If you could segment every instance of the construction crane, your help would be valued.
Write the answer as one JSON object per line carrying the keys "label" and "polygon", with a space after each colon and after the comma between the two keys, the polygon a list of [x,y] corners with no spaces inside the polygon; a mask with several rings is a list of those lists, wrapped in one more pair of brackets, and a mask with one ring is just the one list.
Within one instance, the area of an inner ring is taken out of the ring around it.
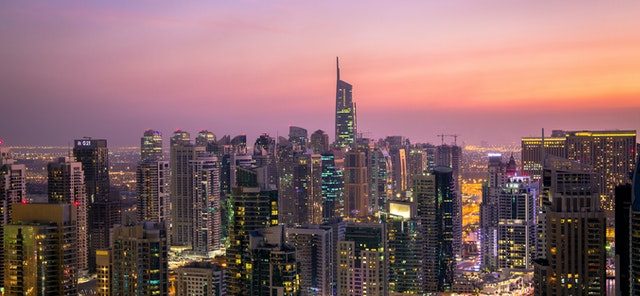
{"label": "construction crane", "polygon": [[446,144],[445,143],[445,137],[453,138],[454,140],[454,145],[457,146],[457,137],[460,135],[456,134],[439,134],[441,135],[436,135],[441,138],[442,145]]}

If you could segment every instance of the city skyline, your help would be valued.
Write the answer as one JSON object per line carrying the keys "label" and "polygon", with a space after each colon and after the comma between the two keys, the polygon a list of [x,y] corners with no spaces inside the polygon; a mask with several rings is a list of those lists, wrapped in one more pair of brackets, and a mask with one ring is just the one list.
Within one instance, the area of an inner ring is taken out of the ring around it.
{"label": "city skyline", "polygon": [[140,132],[153,127],[168,137],[175,128],[195,132],[206,128],[217,135],[246,133],[252,140],[262,133],[285,136],[290,125],[305,127],[311,132],[321,128],[333,138],[335,87],[335,56],[341,57],[341,76],[354,86],[353,99],[358,102],[358,131],[374,139],[403,134],[415,142],[440,143],[437,133],[461,134],[460,143],[477,144],[484,140],[492,144],[518,143],[522,135],[538,136],[540,128],[572,130],[595,129],[640,129],[640,88],[634,80],[640,61],[640,35],[635,14],[640,3],[625,2],[626,9],[594,1],[571,4],[529,3],[521,5],[499,0],[483,5],[467,1],[440,3],[409,2],[403,6],[364,2],[343,3],[340,11],[353,16],[346,18],[335,12],[335,2],[319,3],[314,7],[296,2],[261,3],[251,2],[179,5],[114,2],[75,4],[67,2],[53,4],[28,2],[0,4],[0,39],[4,45],[0,51],[0,84],[3,114],[0,119],[0,137],[8,145],[63,145],[83,136],[108,139],[112,145],[136,145]]}

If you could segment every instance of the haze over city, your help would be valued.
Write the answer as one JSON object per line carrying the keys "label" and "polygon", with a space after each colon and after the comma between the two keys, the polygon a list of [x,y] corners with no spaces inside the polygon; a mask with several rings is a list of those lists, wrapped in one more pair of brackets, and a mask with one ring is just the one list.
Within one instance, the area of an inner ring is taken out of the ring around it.
{"label": "haze over city", "polygon": [[75,138],[86,136],[108,138],[111,145],[136,145],[141,131],[152,127],[168,135],[175,129],[195,130],[208,129],[219,135],[246,133],[251,140],[261,133],[285,135],[290,124],[324,130],[333,136],[335,88],[335,56],[340,56],[343,75],[354,86],[353,95],[358,108],[358,131],[373,139],[400,133],[414,141],[438,142],[437,133],[457,133],[465,143],[517,144],[523,135],[539,135],[540,128],[573,130],[584,129],[640,129],[640,85],[637,80],[640,66],[640,2],[615,3],[594,1],[569,2],[533,1],[524,2],[418,1],[379,3],[368,1],[254,1],[171,3],[140,1],[103,1],[87,3],[72,2],[6,1],[0,4],[0,136],[9,145],[65,145]]}

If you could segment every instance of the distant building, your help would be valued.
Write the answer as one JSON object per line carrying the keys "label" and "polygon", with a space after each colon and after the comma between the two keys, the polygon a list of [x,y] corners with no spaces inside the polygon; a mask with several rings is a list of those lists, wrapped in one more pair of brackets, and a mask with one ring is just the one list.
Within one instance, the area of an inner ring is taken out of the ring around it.
{"label": "distant building", "polygon": [[11,223],[5,226],[4,233],[4,258],[5,266],[4,295],[77,295],[78,270],[76,237],[77,229],[75,207],[69,204],[15,204],[13,209]]}
{"label": "distant building", "polygon": [[77,226],[76,242],[78,271],[83,274],[87,274],[89,265],[88,258],[88,227],[87,212],[88,206],[87,201],[84,172],[81,163],[76,161],[73,157],[61,157],[56,161],[48,164],[48,199],[50,203],[55,203],[70,204],[74,206],[76,215],[75,219]]}
{"label": "distant building", "polygon": [[337,295],[341,296],[356,295],[370,295],[379,296],[386,295],[388,289],[387,285],[388,281],[387,275],[388,261],[386,245],[386,224],[382,223],[356,223],[350,222],[346,224],[344,240],[338,241],[337,250]]}
{"label": "distant building", "polygon": [[487,181],[483,184],[482,197],[482,202],[480,206],[480,220],[481,264],[482,268],[492,271],[498,269],[498,208],[499,194],[507,180],[506,165],[503,161],[501,154],[488,154],[488,164],[487,168],[488,174]]}
{"label": "distant building", "polygon": [[136,188],[138,196],[137,210],[138,212],[138,221],[150,221],[166,223],[166,225],[170,225],[171,217],[171,207],[170,200],[171,196],[170,185],[170,179],[171,173],[168,161],[154,160],[146,160],[138,164],[136,175]]}
{"label": "distant building", "polygon": [[367,165],[364,152],[356,151],[348,151],[345,156],[344,183],[344,217],[357,218],[364,218],[369,216],[368,178],[367,173]]}
{"label": "distant building", "polygon": [[631,180],[626,184],[617,186],[615,190],[615,239],[615,272],[616,276],[615,281],[616,295],[630,295],[630,286],[631,282],[630,273],[630,266],[631,260],[629,247],[631,243],[630,239],[631,233],[631,207],[633,195]]}
{"label": "distant building", "polygon": [[309,142],[308,133],[306,129],[300,127],[294,126],[290,126],[289,129],[289,138],[288,140],[293,144],[294,148],[301,151],[305,151],[308,143]]}
{"label": "distant building", "polygon": [[631,295],[640,295],[640,282],[637,280],[640,279],[640,155],[633,175],[632,192],[632,201],[630,217],[630,249],[629,247],[631,261],[630,262],[630,272],[629,276],[631,280],[630,287]]}
{"label": "distant building", "polygon": [[299,225],[306,224],[318,224],[322,223],[323,217],[322,175],[322,167],[321,156],[317,154],[303,154],[296,157],[296,162],[293,168],[293,199],[295,224]]}
{"label": "distant building", "polygon": [[313,151],[313,153],[321,154],[329,151],[329,137],[327,133],[322,130],[318,130],[311,134],[310,139],[310,147]]}
{"label": "distant building", "polygon": [[296,249],[285,241],[285,232],[283,224],[282,225],[256,230],[249,232],[249,250],[250,258],[249,289],[250,293],[244,295],[267,296],[275,295],[282,296],[300,296],[300,288],[299,265],[296,259]]}
{"label": "distant building", "polygon": [[323,214],[323,222],[327,222],[336,217],[342,217],[344,205],[344,181],[342,173],[342,170],[337,168],[335,160],[335,155],[331,153],[326,153],[321,155],[321,165],[322,169],[321,178],[321,186],[323,202],[322,208]]}
{"label": "distant building", "polygon": [[168,295],[168,247],[166,231],[164,224],[155,222],[144,222],[134,226],[117,226],[112,229],[112,241],[109,249],[97,250],[97,288],[99,296],[118,295]]}
{"label": "distant building", "polygon": [[523,137],[521,140],[521,161],[522,163],[521,168],[523,175],[531,176],[534,181],[540,180],[542,178],[543,168],[543,159],[545,156],[552,156],[566,158],[566,138],[562,137],[544,137],[544,150],[543,147],[543,139],[540,137]]}
{"label": "distant building", "polygon": [[209,262],[192,262],[185,265],[178,267],[175,272],[176,276],[176,296],[222,296],[227,295],[225,282],[226,272],[220,265]]}
{"label": "distant building", "polygon": [[143,134],[141,141],[141,161],[158,160],[163,160],[162,135],[159,131],[152,130],[146,130]]}
{"label": "distant building", "polygon": [[370,152],[368,169],[369,185],[369,202],[372,213],[386,211],[388,200],[393,196],[393,170],[392,161],[390,156],[386,149],[380,148],[375,148]]}
{"label": "distant building", "polygon": [[352,85],[340,79],[340,71],[338,58],[336,58],[337,74],[336,101],[335,126],[335,145],[339,148],[350,148],[354,146],[356,142],[357,132],[356,107],[352,95]]}
{"label": "distant building", "polygon": [[497,216],[498,220],[497,233],[497,267],[504,270],[519,271],[525,272],[533,270],[533,262],[536,252],[536,202],[538,195],[538,183],[532,181],[530,177],[510,177],[508,181],[504,184],[500,191],[497,204],[498,206]]}
{"label": "distant building", "polygon": [[389,261],[388,290],[390,295],[423,294],[423,281],[422,277],[424,272],[422,250],[424,238],[421,235],[419,222],[416,216],[416,204],[412,202],[389,201],[389,206],[387,224],[387,245]]}
{"label": "distant building", "polygon": [[461,182],[460,174],[461,172],[462,148],[455,143],[451,145],[444,144],[436,147],[436,157],[435,162],[437,166],[449,167],[452,171],[454,199],[452,210],[453,214],[453,235],[454,239],[453,244],[453,250],[455,255],[459,257],[462,244],[462,209]]}
{"label": "distant building", "polygon": [[332,229],[328,226],[310,225],[299,227],[286,229],[286,242],[296,249],[296,259],[299,264],[300,268],[299,272],[301,296],[326,295],[333,295],[333,291],[335,287],[334,267],[334,263],[336,249],[335,248]]}

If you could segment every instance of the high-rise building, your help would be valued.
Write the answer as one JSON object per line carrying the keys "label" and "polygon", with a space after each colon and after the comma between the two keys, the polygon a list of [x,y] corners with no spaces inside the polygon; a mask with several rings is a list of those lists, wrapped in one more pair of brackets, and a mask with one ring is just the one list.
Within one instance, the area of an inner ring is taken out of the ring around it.
{"label": "high-rise building", "polygon": [[344,183],[344,217],[359,218],[364,218],[369,216],[369,207],[367,166],[364,152],[352,150],[347,152],[345,156]]}
{"label": "high-rise building", "polygon": [[545,214],[546,219],[545,232],[545,257],[535,262],[535,294],[540,295],[605,295],[606,288],[605,216],[599,205],[598,190],[595,182],[595,178],[590,167],[565,159],[547,159],[543,175],[543,185],[544,198],[550,198]]}
{"label": "high-rise building", "polygon": [[420,233],[420,227],[419,222],[416,216],[417,211],[415,202],[390,201],[389,206],[387,224],[387,243],[389,262],[388,290],[390,295],[401,295],[414,294],[419,295],[423,294],[423,266],[422,245],[423,238]]}
{"label": "high-rise building", "polygon": [[334,269],[335,249],[332,229],[328,226],[310,225],[286,229],[286,241],[296,249],[296,259],[300,267],[299,271],[301,296],[326,295],[333,295],[333,291],[335,287]]}
{"label": "high-rise building", "polygon": [[336,147],[343,148],[353,147],[356,143],[357,131],[356,106],[352,97],[352,85],[340,79],[340,71],[338,58],[336,58],[337,74],[336,101],[335,130],[335,143]]}
{"label": "high-rise building", "polygon": [[296,157],[296,162],[293,168],[293,201],[295,216],[294,223],[299,225],[306,224],[322,224],[323,216],[322,175],[322,167],[321,156],[317,154],[303,154]]}
{"label": "high-rise building", "polygon": [[229,236],[230,245],[226,252],[228,265],[227,289],[228,295],[250,295],[249,287],[250,281],[250,274],[252,270],[249,254],[249,233],[252,231],[273,226],[278,224],[278,192],[274,190],[261,190],[256,180],[255,173],[245,169],[239,169],[238,174],[246,173],[248,178],[242,177],[238,179],[249,180],[246,182],[240,182],[238,186],[234,188],[230,198],[233,203],[233,216],[230,227]]}
{"label": "high-rise building", "polygon": [[11,223],[5,226],[4,237],[4,260],[5,266],[4,295],[78,295],[77,286],[78,279],[76,237],[77,229],[75,207],[69,204],[15,204],[13,208]]}
{"label": "high-rise building", "polygon": [[630,217],[630,245],[629,249],[630,253],[630,267],[629,276],[631,280],[630,287],[631,295],[640,295],[640,155],[633,174],[632,189],[632,201]]}
{"label": "high-rise building", "polygon": [[412,185],[415,177],[421,175],[425,172],[428,171],[427,154],[424,150],[419,147],[412,147],[408,149],[407,160],[407,188],[409,189]]}
{"label": "high-rise building", "polygon": [[537,212],[536,206],[538,183],[532,181],[530,177],[510,177],[507,182],[503,185],[499,193],[497,215],[498,220],[497,233],[497,267],[501,269],[506,269],[514,271],[529,271],[533,269],[533,259],[535,259],[536,249],[535,238],[536,240],[536,221],[535,216]]}
{"label": "high-rise building", "polygon": [[98,295],[102,296],[115,295],[168,295],[168,246],[166,230],[164,223],[150,222],[143,222],[133,226],[117,226],[112,229],[112,240],[109,249],[97,250],[98,290]]}
{"label": "high-rise building", "polygon": [[196,137],[195,142],[196,146],[203,146],[207,152],[214,152],[216,143],[216,136],[214,133],[207,130],[201,130]]}
{"label": "high-rise building", "polygon": [[141,139],[141,161],[154,160],[160,160],[163,158],[162,141],[162,135],[159,131],[151,130],[146,130],[143,135]]}
{"label": "high-rise building", "polygon": [[335,162],[335,155],[331,153],[326,153],[321,155],[321,165],[322,169],[321,178],[322,178],[321,185],[323,204],[322,208],[323,212],[323,222],[328,222],[332,220],[336,217],[342,217],[344,204],[343,201],[343,195],[344,191],[342,170],[338,169]]}
{"label": "high-rise building", "polygon": [[329,151],[329,136],[322,130],[318,130],[311,134],[310,139],[310,147],[313,151],[313,153],[320,154],[325,153]]}
{"label": "high-rise building", "polygon": [[369,193],[370,207],[373,207],[372,212],[374,213],[386,210],[388,200],[393,196],[393,170],[391,158],[386,149],[380,148],[375,148],[370,153],[368,169],[369,183]]}
{"label": "high-rise building", "polygon": [[56,161],[48,164],[48,199],[50,203],[57,203],[70,204],[74,206],[76,215],[75,220],[77,224],[76,230],[77,266],[78,270],[81,274],[88,272],[88,235],[87,204],[85,180],[83,168],[81,163],[76,161],[73,157],[61,157]]}
{"label": "high-rise building", "polygon": [[77,161],[81,162],[84,171],[86,191],[89,209],[88,214],[88,225],[89,233],[88,237],[89,247],[88,255],[89,259],[89,271],[95,270],[95,250],[109,247],[109,229],[120,222],[120,202],[117,194],[110,194],[109,167],[109,158],[107,144],[107,140],[101,139],[94,139],[86,137],[82,139],[75,140],[74,145],[73,153]]}
{"label": "high-rise building", "polygon": [[422,247],[423,261],[423,292],[428,293],[433,293],[451,291],[453,285],[455,265],[454,240],[454,221],[455,217],[453,211],[455,200],[454,182],[452,168],[439,166],[435,168],[431,173],[415,177],[413,194],[417,204],[417,216],[420,221],[423,241]]}
{"label": "high-rise building", "polygon": [[[28,203],[26,192],[26,166],[23,164],[18,164],[15,160],[11,158],[11,154],[9,149],[4,147],[0,147],[0,233],[0,237],[3,235],[4,227],[11,222],[11,217],[13,205],[17,203]],[[4,249],[3,244],[0,244],[0,283],[4,284],[4,262],[3,258],[4,254]]]}
{"label": "high-rise building", "polygon": [[360,223],[348,222],[345,229],[344,240],[337,241],[337,295],[341,296],[354,295],[373,295],[377,296],[386,295],[388,290],[387,283],[388,260],[386,244],[386,223]]}
{"label": "high-rise building", "polygon": [[494,270],[498,268],[498,206],[499,194],[505,183],[507,178],[506,169],[506,165],[502,160],[502,154],[493,153],[488,155],[488,165],[487,169],[488,173],[487,180],[483,186],[482,204],[480,205],[481,261],[483,269]]}
{"label": "high-rise building", "polygon": [[392,147],[389,153],[391,157],[392,164],[393,170],[392,170],[394,194],[403,194],[407,191],[408,187],[407,180],[407,154],[405,149],[400,147]]}
{"label": "high-rise building", "polygon": [[189,164],[192,176],[192,196],[191,205],[193,212],[193,216],[192,227],[193,231],[192,238],[192,248],[194,252],[205,255],[221,247],[221,233],[220,177],[220,170],[219,163],[216,157],[209,153],[201,153],[193,160]]}
{"label": "high-rise building", "polygon": [[295,126],[290,126],[289,129],[289,137],[288,139],[294,147],[294,149],[301,151],[305,151],[307,145],[309,141],[308,134],[307,130],[303,128]]}
{"label": "high-rise building", "polygon": [[460,172],[462,156],[462,148],[455,143],[451,145],[444,144],[436,147],[436,166],[442,166],[451,168],[452,172],[454,197],[454,202],[452,210],[453,212],[453,230],[454,234],[453,249],[455,255],[460,255],[460,253],[462,242],[462,208],[461,183]]}
{"label": "high-rise building", "polygon": [[630,265],[631,261],[630,254],[630,240],[631,230],[630,226],[631,220],[632,188],[631,179],[629,183],[617,186],[615,190],[615,257],[615,279],[616,295],[630,295],[630,285],[631,281],[630,274]]}
{"label": "high-rise building", "polygon": [[222,296],[226,295],[226,287],[225,282],[226,272],[223,267],[218,264],[205,261],[201,262],[195,261],[186,264],[176,269],[176,296]]}
{"label": "high-rise building", "polygon": [[284,224],[263,229],[256,230],[249,232],[249,253],[250,257],[249,288],[249,293],[245,295],[268,296],[274,295],[289,296],[296,296],[300,295],[300,288],[299,265],[296,259],[296,251],[294,247],[286,242]]}
{"label": "high-rise building", "polygon": [[165,223],[167,226],[171,224],[170,179],[169,161],[153,160],[146,160],[138,164],[137,171],[136,182],[138,197],[137,209],[138,215],[138,221],[149,221]]}
{"label": "high-rise building", "polygon": [[521,167],[523,175],[531,176],[534,181],[540,180],[542,178],[543,168],[543,159],[547,156],[552,156],[566,158],[566,138],[562,137],[545,137],[544,139],[541,137],[523,137],[521,140]]}

